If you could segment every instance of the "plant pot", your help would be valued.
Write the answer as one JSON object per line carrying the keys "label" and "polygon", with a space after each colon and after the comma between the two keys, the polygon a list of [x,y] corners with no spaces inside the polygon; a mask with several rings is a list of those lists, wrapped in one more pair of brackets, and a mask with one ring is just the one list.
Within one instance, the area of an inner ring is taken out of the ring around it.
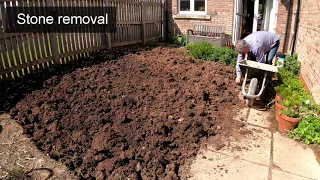
{"label": "plant pot", "polygon": [[287,107],[282,105],[277,102],[279,101],[275,101],[276,113],[276,120],[279,121],[280,115],[280,111],[283,109],[287,109]]}
{"label": "plant pot", "polygon": [[296,127],[296,126],[301,119],[302,118],[301,116],[298,118],[294,118],[287,116],[283,114],[280,114],[279,117],[278,124],[278,128],[281,133],[287,132],[291,130],[292,128]]}

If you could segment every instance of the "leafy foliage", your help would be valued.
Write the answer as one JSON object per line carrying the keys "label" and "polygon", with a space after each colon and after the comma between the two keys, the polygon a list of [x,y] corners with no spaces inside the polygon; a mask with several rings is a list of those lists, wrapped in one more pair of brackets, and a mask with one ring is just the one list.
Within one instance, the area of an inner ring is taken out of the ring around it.
{"label": "leafy foliage", "polygon": [[286,56],[285,64],[283,68],[278,69],[277,76],[281,83],[279,86],[275,87],[275,89],[282,100],[279,103],[287,107],[288,109],[279,111],[284,114],[290,117],[296,118],[301,116],[302,118],[299,122],[296,128],[289,132],[288,136],[291,138],[303,141],[307,144],[314,143],[320,145],[320,118],[316,115],[320,115],[320,106],[316,104],[309,93],[305,91],[302,82],[299,81],[298,77],[300,70],[301,65],[298,60],[298,55],[295,53],[293,56],[289,55]]}
{"label": "leafy foliage", "polygon": [[187,44],[186,48],[187,47],[189,51],[191,56],[197,59],[201,59],[206,60],[217,62],[222,64],[227,65],[235,66],[236,62],[237,53],[232,49],[228,47],[215,48],[212,44],[207,41],[202,41],[200,42]]}
{"label": "leafy foliage", "polygon": [[309,115],[302,118],[297,127],[288,134],[289,138],[295,139],[298,140],[303,141],[307,144],[316,143],[314,144],[320,145],[320,117],[316,115]]}
{"label": "leafy foliage", "polygon": [[197,59],[209,60],[212,55],[214,48],[212,44],[206,41],[200,41],[202,42],[192,43],[188,43],[186,46],[190,53],[192,57],[196,58]]}
{"label": "leafy foliage", "polygon": [[168,42],[172,44],[176,44],[178,39],[178,36],[169,36],[168,38]]}
{"label": "leafy foliage", "polygon": [[295,118],[299,118],[300,116],[300,114],[298,110],[297,112],[295,108],[290,108],[292,109],[282,109],[280,112],[280,114],[283,114],[289,117]]}
{"label": "leafy foliage", "polygon": [[214,48],[211,57],[208,59],[212,61],[222,63],[220,64],[235,66],[236,64],[237,53],[232,49],[228,47],[223,47],[219,48]]}
{"label": "leafy foliage", "polygon": [[300,72],[301,64],[298,60],[298,57],[297,53],[292,54],[294,55],[286,55],[285,60],[285,64],[284,68],[288,71],[293,73],[294,75],[298,76]]}

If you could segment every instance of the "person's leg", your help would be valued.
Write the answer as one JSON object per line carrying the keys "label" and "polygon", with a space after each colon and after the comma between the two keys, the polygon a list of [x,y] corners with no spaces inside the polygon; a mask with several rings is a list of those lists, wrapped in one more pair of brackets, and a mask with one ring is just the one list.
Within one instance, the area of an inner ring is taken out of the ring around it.
{"label": "person's leg", "polygon": [[272,48],[271,49],[267,54],[266,60],[266,64],[270,64],[271,66],[272,62],[272,61],[277,52],[277,51],[279,47],[280,42],[278,41],[276,45]]}

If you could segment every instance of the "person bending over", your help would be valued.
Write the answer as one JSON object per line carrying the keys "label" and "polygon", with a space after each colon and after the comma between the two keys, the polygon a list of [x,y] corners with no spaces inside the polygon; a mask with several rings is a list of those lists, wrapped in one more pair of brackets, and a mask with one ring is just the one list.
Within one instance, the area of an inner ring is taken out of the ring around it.
{"label": "person bending over", "polygon": [[[257,31],[247,36],[243,39],[242,40],[238,40],[235,45],[235,49],[238,54],[237,62],[236,67],[236,71],[237,75],[236,79],[236,83],[240,84],[241,83],[242,75],[239,64],[238,62],[244,59],[246,54],[248,54],[248,60],[251,60],[256,61],[261,63],[272,64],[272,60],[276,54],[279,46],[280,40],[280,36],[273,33],[268,32],[264,31]],[[266,60],[264,57],[266,53]]]}

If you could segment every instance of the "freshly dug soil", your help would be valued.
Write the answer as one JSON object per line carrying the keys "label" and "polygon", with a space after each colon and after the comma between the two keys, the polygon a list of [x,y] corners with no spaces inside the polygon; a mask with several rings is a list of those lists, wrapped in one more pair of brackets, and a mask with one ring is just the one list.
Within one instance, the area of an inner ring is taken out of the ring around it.
{"label": "freshly dug soil", "polygon": [[204,62],[187,57],[185,48],[167,48],[159,47],[149,51],[143,51],[87,68],[78,69],[70,74],[53,76],[44,83],[44,89],[34,91],[30,93],[12,109],[10,115],[22,125],[26,133],[32,137],[38,147],[55,159],[64,163],[80,178],[91,179],[114,179],[126,177],[133,179],[179,179],[179,167],[188,158],[194,157],[202,142],[206,141],[208,137],[223,133],[228,134],[239,129],[241,124],[232,120],[234,114],[233,107],[239,106],[237,86],[234,82],[234,76],[232,68],[211,62]]}

